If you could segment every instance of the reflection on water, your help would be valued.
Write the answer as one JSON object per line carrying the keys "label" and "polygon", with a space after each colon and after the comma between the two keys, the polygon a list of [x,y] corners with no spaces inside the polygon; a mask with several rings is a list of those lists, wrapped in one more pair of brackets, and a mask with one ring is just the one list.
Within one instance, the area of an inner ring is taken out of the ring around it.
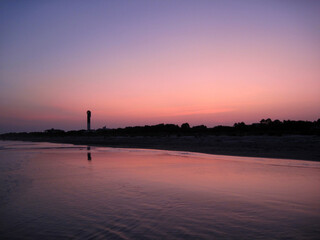
{"label": "reflection on water", "polygon": [[91,150],[90,152],[91,148],[91,147],[88,146],[87,149],[88,150],[87,155],[87,160],[90,161],[92,160],[91,155]]}
{"label": "reflection on water", "polygon": [[[0,239],[50,239],[65,238],[88,239],[203,239],[225,238],[230,239],[320,239],[320,162],[235,157],[151,150],[145,150],[77,147],[70,145],[38,143],[0,142],[0,178],[1,182],[0,199]],[[82,161],[87,156],[87,161]]]}

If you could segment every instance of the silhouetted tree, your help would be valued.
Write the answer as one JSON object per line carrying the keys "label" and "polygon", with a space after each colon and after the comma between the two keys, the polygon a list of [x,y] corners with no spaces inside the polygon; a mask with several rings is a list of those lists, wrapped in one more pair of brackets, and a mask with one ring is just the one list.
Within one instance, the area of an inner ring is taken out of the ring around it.
{"label": "silhouetted tree", "polygon": [[240,123],[235,123],[234,126],[236,128],[242,128],[246,126],[247,125],[243,122],[238,122]]}
{"label": "silhouetted tree", "polygon": [[190,129],[190,125],[187,123],[183,123],[181,126],[182,131],[183,130],[187,130]]}
{"label": "silhouetted tree", "polygon": [[263,119],[258,123],[254,123],[250,125],[247,125],[243,122],[234,123],[233,127],[227,126],[217,126],[212,128],[208,128],[204,125],[195,126],[191,128],[188,123],[184,123],[180,126],[173,124],[164,124],[129,127],[113,129],[109,129],[105,127],[95,130],[89,132],[83,129],[81,130],[74,130],[65,132],[64,130],[54,129],[49,129],[42,132],[30,132],[12,133],[0,134],[0,139],[24,139],[42,137],[48,137],[46,138],[70,136],[74,137],[101,136],[107,137],[110,136],[155,136],[186,135],[191,136],[214,135],[263,135],[265,134],[279,136],[285,134],[320,135],[320,118],[313,122],[309,121],[297,121],[287,120],[281,121],[277,119],[273,121],[269,118],[267,119]]}

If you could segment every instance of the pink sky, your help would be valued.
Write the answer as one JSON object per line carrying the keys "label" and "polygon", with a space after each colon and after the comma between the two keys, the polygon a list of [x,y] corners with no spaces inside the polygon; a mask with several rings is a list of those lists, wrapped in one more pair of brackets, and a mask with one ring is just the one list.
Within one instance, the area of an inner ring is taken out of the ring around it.
{"label": "pink sky", "polygon": [[[0,107],[2,114],[0,124],[0,132],[43,130],[49,128],[76,129],[85,128],[86,110],[91,109],[93,129],[106,126],[111,128],[147,124],[188,122],[192,125],[204,124],[210,127],[220,124],[229,125],[241,121],[248,123],[257,122],[262,118],[302,120],[317,120],[320,116],[320,18],[317,14],[320,5],[309,2],[299,4],[286,2],[287,6],[276,2],[250,4],[245,1],[240,5],[235,2],[224,4],[191,1],[177,9],[173,7],[180,2],[151,3],[110,5],[97,1],[95,6],[82,3],[73,9],[74,1],[65,6],[59,2],[43,4],[32,2],[27,7],[7,2],[2,9],[1,28],[6,35],[0,43],[1,83]],[[62,20],[55,20],[57,15]]]}

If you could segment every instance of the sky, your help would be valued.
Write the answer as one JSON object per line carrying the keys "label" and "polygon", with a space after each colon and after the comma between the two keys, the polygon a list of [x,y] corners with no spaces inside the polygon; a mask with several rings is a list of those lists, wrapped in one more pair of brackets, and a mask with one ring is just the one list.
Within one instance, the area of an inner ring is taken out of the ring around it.
{"label": "sky", "polygon": [[92,110],[92,128],[112,128],[163,123],[181,124],[187,121],[191,126],[204,124],[209,127],[220,125],[232,125],[236,122],[254,123],[266,118],[285,120],[317,120],[320,116],[320,1],[303,0],[229,1],[183,0],[109,1],[105,0],[79,1],[27,1],[1,0],[0,8],[0,133],[15,131],[41,131],[51,128],[73,130],[86,128],[86,110]]}

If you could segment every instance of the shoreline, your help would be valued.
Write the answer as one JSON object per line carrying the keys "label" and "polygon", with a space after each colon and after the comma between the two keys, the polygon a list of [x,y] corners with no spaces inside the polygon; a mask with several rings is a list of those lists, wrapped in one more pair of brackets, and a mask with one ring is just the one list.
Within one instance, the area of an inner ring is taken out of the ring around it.
{"label": "shoreline", "polygon": [[275,158],[282,159],[306,160],[313,161],[320,161],[320,136],[290,135],[285,136],[199,136],[201,137],[188,136],[176,137],[178,136],[160,137],[119,137],[84,136],[70,137],[39,137],[1,138],[1,140],[20,141],[41,142],[64,143],[78,145],[85,145],[103,147],[130,148],[138,148],[194,152],[210,154],[249,157]]}

